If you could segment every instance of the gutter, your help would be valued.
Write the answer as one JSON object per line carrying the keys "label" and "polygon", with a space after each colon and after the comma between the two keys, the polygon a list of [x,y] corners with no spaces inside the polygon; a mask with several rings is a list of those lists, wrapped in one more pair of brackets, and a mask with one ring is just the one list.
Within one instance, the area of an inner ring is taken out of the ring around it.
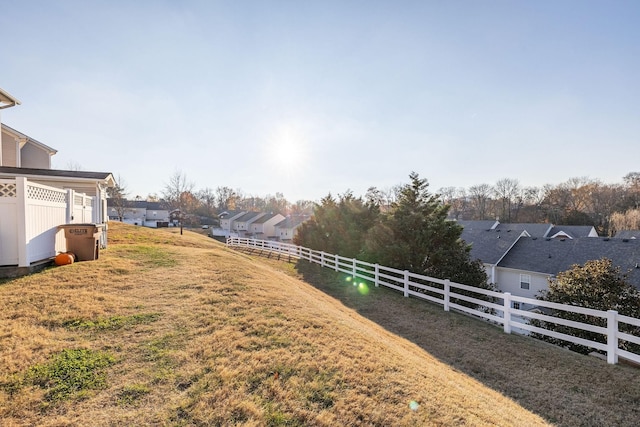
{"label": "gutter", "polygon": [[18,99],[14,97],[7,92],[1,89],[0,90],[0,101],[2,102],[9,103],[6,105],[0,105],[0,109],[3,109],[12,107],[18,105],[22,104],[21,103]]}

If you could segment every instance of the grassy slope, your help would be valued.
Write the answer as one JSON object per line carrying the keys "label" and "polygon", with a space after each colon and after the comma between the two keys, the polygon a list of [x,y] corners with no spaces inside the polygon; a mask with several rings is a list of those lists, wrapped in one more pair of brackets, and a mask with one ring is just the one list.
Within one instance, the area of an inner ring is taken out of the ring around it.
{"label": "grassy slope", "polygon": [[[490,356],[485,367],[470,353],[510,346],[499,353],[513,355],[506,363],[521,360],[524,365],[550,354],[558,359],[548,366],[563,366],[567,374],[573,361],[585,361],[579,368],[605,372],[612,390],[621,389],[637,400],[639,377],[630,367],[609,367],[601,362],[575,355],[517,337],[511,337],[460,315],[442,313],[423,303],[375,288],[366,296],[343,293],[348,288],[334,284],[320,272],[305,269],[308,279],[324,289],[320,290],[300,280],[290,266],[234,252],[205,237],[187,232],[182,237],[173,230],[153,230],[130,227],[117,223],[110,226],[110,248],[102,252],[100,260],[50,269],[38,275],[0,283],[0,419],[3,425],[151,425],[544,425],[544,421],[494,389],[518,399],[534,394],[525,384],[544,381],[533,378],[508,378],[495,365],[497,356]],[[115,363],[106,368],[106,385],[57,402],[47,398],[47,390],[26,382],[25,375],[33,365],[45,363],[61,350],[82,348],[105,352],[115,357]],[[538,413],[564,425],[596,422],[597,414],[586,418],[579,400],[563,398],[563,386],[549,384],[549,391],[571,415]],[[601,396],[602,410],[618,410],[617,426],[636,419],[633,412],[624,412],[615,397]],[[438,328],[460,335],[456,338],[432,336]],[[619,382],[621,374],[631,380],[632,384]],[[570,396],[587,390],[566,390]],[[451,343],[431,347],[435,341]],[[435,328],[426,330],[426,321]],[[425,333],[416,332],[416,323]]]}

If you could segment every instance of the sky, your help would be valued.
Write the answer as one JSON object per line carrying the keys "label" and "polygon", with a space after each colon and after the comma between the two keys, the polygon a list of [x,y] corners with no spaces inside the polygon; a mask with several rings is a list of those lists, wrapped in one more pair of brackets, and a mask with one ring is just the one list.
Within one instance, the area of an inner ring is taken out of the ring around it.
{"label": "sky", "polygon": [[196,190],[226,186],[260,198],[280,192],[288,201],[316,200],[350,191],[362,196],[370,186],[385,189],[408,182],[411,171],[430,181],[430,190],[494,183],[503,178],[517,179],[523,186],[558,184],[574,177],[590,177],[608,183],[622,182],[623,175],[640,169],[640,1],[592,0],[353,1],[349,0],[191,1],[0,0],[0,87],[23,102],[20,106],[2,110],[2,122],[59,151],[52,159],[52,168],[110,172],[124,183],[130,197],[161,193],[174,174],[183,174]]}

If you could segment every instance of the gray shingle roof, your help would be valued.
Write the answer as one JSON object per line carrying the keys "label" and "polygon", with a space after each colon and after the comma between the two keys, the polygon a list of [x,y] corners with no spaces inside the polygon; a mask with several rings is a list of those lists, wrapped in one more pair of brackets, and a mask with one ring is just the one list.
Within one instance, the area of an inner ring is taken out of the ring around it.
{"label": "gray shingle roof", "polygon": [[585,237],[589,237],[589,235],[594,228],[593,226],[589,226],[587,225],[583,226],[579,225],[558,225],[552,227],[545,237],[552,237],[560,232],[564,232],[572,238]]}
{"label": "gray shingle roof", "polygon": [[294,228],[298,226],[310,218],[307,216],[291,216],[276,224],[275,226],[282,229],[283,228]]}
{"label": "gray shingle roof", "polygon": [[264,223],[271,219],[277,215],[280,215],[277,213],[269,213],[265,215],[257,219],[257,220],[252,223],[254,224],[259,224]]}
{"label": "gray shingle roof", "polygon": [[614,237],[617,239],[640,239],[640,230],[620,230],[622,231],[618,231]]}
{"label": "gray shingle roof", "polygon": [[498,221],[494,220],[458,220],[457,223],[466,229],[477,230],[486,230],[491,229],[498,225]]}
{"label": "gray shingle roof", "polygon": [[261,215],[261,212],[248,212],[243,215],[235,220],[235,222],[245,222],[250,220],[258,215]]}
{"label": "gray shingle roof", "polygon": [[611,259],[614,265],[620,267],[623,274],[629,272],[629,282],[640,289],[640,267],[640,250],[640,239],[629,240],[586,237],[571,239],[560,239],[528,238],[524,237],[520,239],[499,263],[499,267],[556,275],[560,272],[568,270],[575,264],[581,265],[590,260],[597,260],[605,257]]}
{"label": "gray shingle roof", "polygon": [[19,168],[13,167],[4,167],[0,167],[0,173],[16,175],[17,176],[36,176],[49,177],[72,178],[96,180],[113,180],[112,174],[108,172],[71,171],[50,169]]}
{"label": "gray shingle roof", "polygon": [[518,231],[482,229],[473,229],[465,227],[462,232],[461,237],[466,243],[471,245],[471,250],[470,254],[472,259],[480,259],[483,263],[492,264],[496,264],[505,253],[514,243],[522,233],[522,230]]}
{"label": "gray shingle roof", "polygon": [[496,228],[496,230],[525,231],[532,237],[545,237],[547,233],[552,226],[551,224],[545,223],[540,224],[536,223],[500,223]]}
{"label": "gray shingle roof", "polygon": [[225,210],[218,215],[220,219],[229,218],[231,218],[239,214],[244,212],[245,211],[237,210]]}
{"label": "gray shingle roof", "polygon": [[[165,204],[161,202],[153,202],[133,200],[123,200],[120,202],[122,207],[127,208],[143,209],[152,210],[169,210],[169,207]],[[107,207],[115,207],[116,201],[111,198],[107,198]]]}

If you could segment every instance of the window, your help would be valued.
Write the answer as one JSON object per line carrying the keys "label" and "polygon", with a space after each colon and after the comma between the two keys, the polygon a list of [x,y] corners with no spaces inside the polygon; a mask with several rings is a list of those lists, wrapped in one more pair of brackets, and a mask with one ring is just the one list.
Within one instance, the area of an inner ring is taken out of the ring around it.
{"label": "window", "polygon": [[520,309],[520,303],[518,302],[513,302],[512,304],[514,309]]}
{"label": "window", "polygon": [[530,290],[531,276],[527,274],[520,274],[520,289]]}

